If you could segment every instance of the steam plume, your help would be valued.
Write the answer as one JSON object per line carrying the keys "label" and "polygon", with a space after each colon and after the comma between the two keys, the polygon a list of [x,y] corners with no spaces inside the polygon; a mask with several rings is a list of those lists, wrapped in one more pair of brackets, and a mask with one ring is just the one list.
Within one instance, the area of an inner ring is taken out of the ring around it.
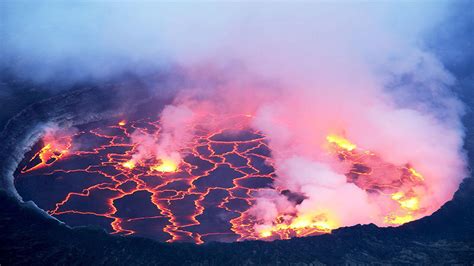
{"label": "steam plume", "polygon": [[[143,143],[136,156],[170,157],[174,160],[181,160],[180,146],[191,138],[190,124],[201,124],[206,116],[248,115],[252,117],[248,125],[260,130],[268,137],[276,172],[275,189],[258,194],[256,203],[250,212],[257,220],[256,231],[274,226],[278,217],[291,220],[306,216],[312,223],[322,216],[331,223],[327,227],[331,228],[369,222],[385,225],[386,216],[395,203],[384,195],[371,193],[346,179],[345,173],[350,169],[328,153],[327,135],[332,134],[346,138],[362,150],[374,153],[386,164],[411,167],[423,175],[425,185],[413,188],[413,193],[422,195],[417,206],[427,216],[451,198],[465,174],[466,168],[462,147],[464,134],[460,118],[464,111],[463,106],[450,90],[456,80],[430,51],[424,48],[422,36],[444,18],[445,3],[360,3],[351,5],[323,3],[273,4],[199,4],[196,8],[183,4],[146,4],[139,8],[130,3],[115,7],[105,15],[105,6],[101,4],[78,4],[77,11],[58,3],[50,8],[43,6],[35,13],[21,6],[6,4],[24,19],[26,11],[44,26],[37,29],[15,16],[8,20],[7,28],[18,29],[18,36],[9,31],[6,49],[12,57],[26,55],[28,59],[14,66],[23,72],[32,69],[58,69],[65,61],[72,76],[78,79],[88,76],[105,76],[132,68],[144,71],[174,63],[182,66],[186,73],[186,85],[180,88],[173,105],[166,107],[162,114],[163,130],[157,140],[137,134],[134,141]],[[50,80],[57,72],[48,71],[32,72],[37,80]],[[282,194],[283,189],[303,196],[302,202],[294,202]],[[62,18],[63,30],[50,35],[48,26],[58,27],[57,18]],[[78,37],[89,42],[74,42]],[[123,37],[121,29],[131,37]],[[389,174],[378,176],[382,181]],[[82,25],[82,30],[75,27],[78,23]],[[48,68],[38,67],[46,63]],[[46,55],[47,63],[41,61]]]}

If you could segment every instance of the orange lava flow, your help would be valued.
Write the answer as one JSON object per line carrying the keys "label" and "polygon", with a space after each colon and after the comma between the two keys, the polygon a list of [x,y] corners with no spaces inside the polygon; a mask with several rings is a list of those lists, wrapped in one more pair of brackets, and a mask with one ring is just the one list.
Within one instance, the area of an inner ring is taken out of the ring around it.
{"label": "orange lava flow", "polygon": [[[271,161],[269,149],[262,134],[244,127],[249,116],[235,117],[236,122],[232,128],[224,128],[215,132],[207,132],[200,128],[195,129],[195,137],[184,150],[178,152],[184,155],[182,161],[178,163],[165,158],[153,160],[137,161],[132,160],[132,156],[136,151],[137,145],[130,142],[131,133],[137,130],[148,133],[159,134],[160,122],[144,119],[137,121],[121,121],[109,126],[82,130],[71,137],[72,145],[77,147],[61,160],[50,161],[45,151],[50,149],[47,144],[27,161],[16,178],[16,184],[21,192],[21,182],[31,182],[38,177],[64,181],[73,176],[88,184],[81,187],[74,188],[72,192],[60,192],[65,195],[58,201],[48,203],[51,207],[38,205],[43,208],[48,209],[48,213],[66,222],[75,223],[82,218],[97,221],[113,234],[145,236],[168,242],[181,241],[199,243],[215,240],[234,241],[240,237],[233,230],[230,220],[239,216],[250,207],[253,201],[251,193],[264,187],[270,187],[274,177],[273,168],[265,163]],[[206,224],[200,220],[211,219],[216,215],[224,218],[216,220],[216,225]],[[100,144],[89,146],[81,142],[81,138],[94,140]],[[123,206],[120,201],[131,200],[130,205]],[[243,136],[234,137],[235,131]],[[52,198],[61,198],[56,194],[52,194]],[[48,189],[40,193],[49,193]],[[133,202],[133,197],[140,198]]]}
{"label": "orange lava flow", "polygon": [[418,172],[408,163],[402,166],[397,166],[382,162],[378,156],[370,151],[358,148],[343,137],[339,137],[342,141],[334,142],[333,148],[342,161],[350,161],[353,167],[347,175],[348,181],[354,183],[365,190],[374,193],[385,195],[391,199],[397,206],[389,213],[384,218],[383,222],[387,225],[400,225],[414,220],[423,216],[424,211],[419,205],[422,195],[416,192],[414,188],[422,188],[425,186],[422,174]]}
{"label": "orange lava flow", "polygon": [[[354,143],[339,135],[331,134],[326,137],[329,152],[335,155],[342,164],[347,164],[350,168],[349,172],[345,173],[348,183],[353,183],[364,190],[369,194],[380,196],[393,202],[388,212],[380,219],[383,225],[400,225],[422,217],[425,210],[419,206],[423,194],[418,194],[414,188],[421,188],[425,186],[423,176],[408,164],[401,166],[396,166],[385,162],[374,153],[357,147]],[[316,214],[306,214],[300,215],[292,213],[282,213],[271,225],[258,223],[250,213],[246,212],[232,221],[235,230],[242,237],[239,239],[288,239],[294,237],[300,237],[318,234],[331,233],[332,230],[341,226],[337,218],[333,216],[330,209],[324,212]]]}
{"label": "orange lava flow", "polygon": [[[304,236],[327,233],[341,225],[329,212],[320,215],[295,217],[284,213],[270,226],[258,227],[258,223],[248,210],[255,202],[254,196],[257,191],[270,188],[282,191],[273,185],[275,175],[270,150],[262,133],[247,127],[249,115],[227,118],[236,120],[232,127],[210,132],[197,125],[194,131],[194,138],[180,153],[183,159],[179,162],[162,158],[134,162],[132,158],[138,147],[129,140],[134,130],[157,135],[160,131],[160,122],[148,119],[115,122],[108,126],[86,127],[56,143],[48,138],[41,149],[23,162],[15,181],[20,194],[31,186],[46,186],[31,193],[31,199],[50,214],[67,223],[84,225],[91,224],[102,226],[112,234],[144,236],[167,242],[193,242],[198,244],[210,241],[236,241],[248,239],[285,239],[296,236]],[[418,218],[423,211],[419,207],[420,196],[407,184],[414,186],[423,184],[424,177],[408,164],[400,167],[385,164],[374,154],[358,147],[343,137],[336,135],[328,135],[327,142],[330,146],[329,152],[334,154],[340,161],[351,165],[351,170],[346,174],[347,180],[366,190],[385,195],[400,208],[384,217],[386,225],[398,225]],[[377,180],[374,175],[386,174],[390,177]],[[216,123],[210,119],[209,123]]]}
{"label": "orange lava flow", "polygon": [[394,211],[387,214],[384,218],[384,223],[388,225],[400,225],[414,220],[422,216],[424,210],[419,205],[422,194],[417,194],[413,188],[418,187],[425,187],[423,175],[408,164],[401,166],[397,166],[382,162],[378,156],[370,151],[361,149],[343,137],[337,136],[338,141],[330,141],[328,136],[328,141],[333,144],[333,149],[338,155],[341,161],[350,161],[352,164],[352,169],[346,174],[348,182],[352,182],[367,191],[372,191],[379,194],[385,195],[395,202],[398,206]]}
{"label": "orange lava flow", "polygon": [[69,137],[63,137],[59,139],[54,139],[48,138],[44,140],[45,143],[42,149],[35,154],[31,159],[30,162],[34,163],[33,160],[37,160],[37,164],[32,167],[28,168],[25,167],[22,171],[24,173],[35,170],[52,165],[56,161],[60,159],[68,153],[71,147],[71,143],[72,139]]}

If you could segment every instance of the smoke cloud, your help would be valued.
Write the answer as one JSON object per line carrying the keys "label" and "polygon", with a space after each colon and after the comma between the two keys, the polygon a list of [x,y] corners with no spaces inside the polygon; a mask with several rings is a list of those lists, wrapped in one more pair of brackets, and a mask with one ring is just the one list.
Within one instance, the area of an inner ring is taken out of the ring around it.
{"label": "smoke cloud", "polygon": [[[192,4],[149,3],[135,4],[75,3],[71,6],[64,3],[38,4],[34,6],[5,3],[7,16],[4,20],[6,32],[5,55],[17,72],[39,81],[47,81],[64,78],[66,73],[69,80],[109,77],[124,71],[149,72],[172,65],[178,65],[183,68],[185,83],[178,90],[173,104],[166,107],[160,115],[164,130],[156,137],[136,133],[132,139],[139,144],[135,159],[139,160],[148,156],[166,157],[178,162],[184,156],[178,152],[193,136],[192,125],[205,124],[209,127],[223,126],[205,123],[208,116],[220,117],[245,114],[252,117],[248,125],[257,129],[267,136],[275,164],[275,188],[260,192],[256,197],[256,202],[249,212],[257,221],[255,229],[262,232],[273,226],[280,217],[289,222],[304,217],[313,222],[323,220],[330,221],[330,228],[371,222],[384,226],[387,217],[399,204],[385,195],[370,192],[345,177],[350,165],[341,162],[328,149],[327,136],[332,134],[344,137],[363,151],[374,153],[385,164],[393,166],[410,166],[423,175],[424,186],[413,186],[410,193],[420,195],[417,210],[423,210],[416,218],[432,213],[449,200],[466,174],[466,162],[462,148],[464,133],[460,119],[465,109],[451,89],[457,80],[424,45],[423,37],[444,19],[449,5],[443,2],[431,3],[304,3],[208,3]],[[283,194],[284,189],[302,196],[301,202],[293,201]],[[378,180],[392,182],[393,175],[381,170]],[[408,193],[409,189],[401,185],[400,189]]]}

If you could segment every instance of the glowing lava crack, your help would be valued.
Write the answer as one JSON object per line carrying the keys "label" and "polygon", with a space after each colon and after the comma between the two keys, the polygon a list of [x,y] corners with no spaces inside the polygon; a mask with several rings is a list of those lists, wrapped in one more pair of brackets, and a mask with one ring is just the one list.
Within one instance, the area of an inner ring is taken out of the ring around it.
{"label": "glowing lava crack", "polygon": [[[180,152],[184,158],[177,162],[168,158],[136,161],[132,159],[138,146],[130,141],[133,131],[140,131],[149,134],[160,134],[160,122],[144,119],[131,122],[121,121],[108,126],[86,125],[69,134],[48,134],[37,144],[20,165],[15,181],[16,187],[25,200],[31,200],[54,216],[70,225],[97,225],[114,234],[143,236],[169,242],[180,241],[200,243],[208,241],[234,241],[248,239],[271,239],[327,233],[340,226],[329,211],[316,217],[294,217],[284,213],[270,226],[260,227],[248,210],[255,202],[255,192],[264,189],[274,189],[282,193],[292,193],[273,186],[275,176],[271,154],[264,135],[236,122],[233,127],[210,132],[196,126],[194,139]],[[400,166],[386,164],[374,154],[357,146],[339,135],[327,135],[328,153],[337,157],[340,162],[352,165],[350,171],[345,174],[348,181],[367,191],[383,195],[396,205],[395,211],[388,213],[384,219],[387,225],[401,224],[423,216],[423,209],[419,208],[420,196],[413,187],[423,187],[424,176],[408,164]],[[383,174],[389,178],[376,179]],[[242,116],[242,120],[250,118]]]}

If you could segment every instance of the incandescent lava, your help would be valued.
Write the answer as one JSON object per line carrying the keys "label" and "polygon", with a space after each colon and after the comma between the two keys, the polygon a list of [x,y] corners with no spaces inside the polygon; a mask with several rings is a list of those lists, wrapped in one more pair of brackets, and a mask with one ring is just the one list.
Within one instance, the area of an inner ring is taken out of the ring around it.
{"label": "incandescent lava", "polygon": [[[195,126],[193,139],[178,153],[183,155],[179,161],[169,158],[134,160],[133,156],[137,150],[137,144],[131,143],[131,136],[135,131],[153,135],[160,135],[160,120],[142,119],[134,121],[114,121],[107,125],[94,123],[78,127],[75,132],[60,131],[47,133],[26,156],[17,171],[15,185],[24,199],[33,201],[51,215],[72,226],[83,225],[96,225],[113,234],[142,236],[168,242],[187,242],[202,243],[210,241],[237,241],[249,239],[286,239],[292,237],[328,233],[341,226],[330,211],[314,216],[296,216],[290,213],[282,213],[272,226],[260,226],[249,210],[254,203],[256,192],[263,189],[273,189],[290,198],[292,192],[274,186],[275,173],[270,149],[263,134],[248,127],[248,115],[227,118],[236,121],[226,128],[211,132],[199,126]],[[350,171],[344,173],[348,182],[355,184],[369,193],[384,195],[392,203],[384,218],[384,225],[399,225],[424,216],[424,210],[419,207],[420,196],[415,188],[424,187],[423,176],[408,164],[400,166],[387,164],[375,154],[359,147],[340,135],[328,134],[326,152],[340,162],[350,166]],[[297,198],[305,195],[292,195]]]}

